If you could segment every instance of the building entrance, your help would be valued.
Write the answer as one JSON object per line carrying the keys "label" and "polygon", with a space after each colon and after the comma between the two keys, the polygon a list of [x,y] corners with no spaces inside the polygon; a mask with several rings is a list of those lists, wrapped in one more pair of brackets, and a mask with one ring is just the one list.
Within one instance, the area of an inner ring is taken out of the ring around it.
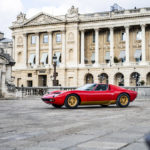
{"label": "building entrance", "polygon": [[39,83],[38,81],[39,84],[37,85],[42,86],[47,86],[47,75],[39,75],[38,80],[39,78]]}

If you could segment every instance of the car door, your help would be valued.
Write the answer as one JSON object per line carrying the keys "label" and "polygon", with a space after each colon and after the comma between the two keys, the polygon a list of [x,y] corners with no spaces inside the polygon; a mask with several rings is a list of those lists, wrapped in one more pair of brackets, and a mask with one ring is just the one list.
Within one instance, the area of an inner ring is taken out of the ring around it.
{"label": "car door", "polygon": [[108,84],[98,84],[96,88],[92,91],[89,91],[88,98],[87,96],[87,101],[109,101],[114,100],[114,91],[113,91],[110,89]]}

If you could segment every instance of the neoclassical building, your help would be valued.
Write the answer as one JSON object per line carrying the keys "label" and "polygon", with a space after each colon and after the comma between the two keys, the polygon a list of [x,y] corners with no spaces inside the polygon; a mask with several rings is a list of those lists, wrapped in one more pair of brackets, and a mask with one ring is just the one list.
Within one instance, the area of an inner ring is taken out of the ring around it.
{"label": "neoclassical building", "polygon": [[66,15],[58,16],[54,16],[44,13],[40,13],[31,18],[27,19],[25,14],[21,13],[17,16],[17,20],[11,26],[13,41],[13,56],[16,62],[13,72],[16,86],[52,86],[53,66],[52,58],[54,54],[57,56],[57,68],[59,84],[63,86],[80,86],[86,83],[97,82],[108,83],[125,86],[132,86],[144,84],[146,85],[150,85],[150,8],[144,8],[127,10],[121,9],[115,9],[111,11],[85,14],[79,14],[78,8],[72,6],[68,11]]}

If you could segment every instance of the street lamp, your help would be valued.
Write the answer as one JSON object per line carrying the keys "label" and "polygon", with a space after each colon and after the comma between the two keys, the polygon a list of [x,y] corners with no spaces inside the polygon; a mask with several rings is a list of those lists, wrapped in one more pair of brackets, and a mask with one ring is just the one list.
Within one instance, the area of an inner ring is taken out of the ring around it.
{"label": "street lamp", "polygon": [[58,73],[56,72],[57,58],[56,54],[54,54],[53,59],[54,72],[53,75],[53,86],[58,86],[58,80],[56,80],[56,78],[58,75]]}
{"label": "street lamp", "polygon": [[137,86],[139,85],[138,81],[139,83],[140,76],[136,71],[134,75],[133,73],[133,76],[132,76],[136,83],[136,87]]}

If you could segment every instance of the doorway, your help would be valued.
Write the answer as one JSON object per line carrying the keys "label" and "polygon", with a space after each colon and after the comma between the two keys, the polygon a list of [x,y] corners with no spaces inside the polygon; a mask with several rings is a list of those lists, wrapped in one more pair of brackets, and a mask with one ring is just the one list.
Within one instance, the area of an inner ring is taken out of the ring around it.
{"label": "doorway", "polygon": [[38,80],[39,78],[39,82],[38,85],[44,87],[42,86],[47,86],[47,75],[39,75]]}

